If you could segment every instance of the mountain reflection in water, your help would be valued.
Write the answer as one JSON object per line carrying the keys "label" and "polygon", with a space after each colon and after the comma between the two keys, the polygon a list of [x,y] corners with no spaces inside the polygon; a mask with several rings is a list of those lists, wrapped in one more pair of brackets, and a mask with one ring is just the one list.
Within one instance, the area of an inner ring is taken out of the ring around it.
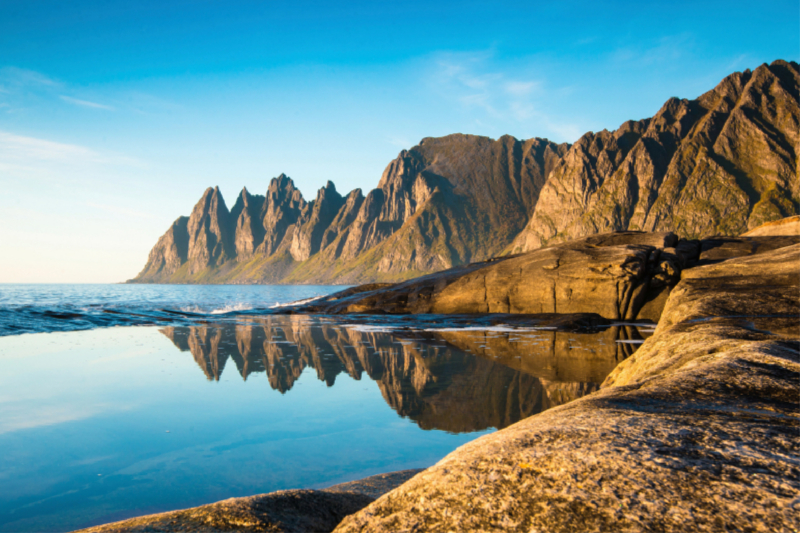
{"label": "mountain reflection in water", "polygon": [[285,393],[290,390],[307,367],[313,368],[321,381],[332,387],[339,373],[345,373],[358,381],[364,373],[377,383],[387,404],[399,414],[414,421],[423,429],[437,429],[457,433],[504,427],[549,408],[563,404],[594,391],[618,362],[633,353],[642,335],[638,328],[629,326],[609,327],[594,333],[581,333],[518,328],[385,330],[296,315],[268,317],[250,325],[168,327],[160,330],[181,350],[190,352],[209,380],[219,380],[230,358],[245,381],[253,374],[265,373],[272,389]]}

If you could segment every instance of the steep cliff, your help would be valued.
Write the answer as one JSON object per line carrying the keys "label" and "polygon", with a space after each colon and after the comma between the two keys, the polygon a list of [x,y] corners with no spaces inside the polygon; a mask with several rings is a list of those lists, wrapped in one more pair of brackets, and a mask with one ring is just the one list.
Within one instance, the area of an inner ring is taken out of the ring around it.
{"label": "steep cliff", "polygon": [[653,118],[624,124],[615,132],[586,133],[557,165],[544,186],[529,223],[510,248],[515,252],[531,250],[553,242],[559,242],[600,232],[620,230],[672,231],[684,238],[697,238],[710,235],[737,235],[763,223],[796,214],[800,205],[800,174],[798,170],[797,147],[800,140],[800,70],[795,62],[776,61],[752,71],[737,72],[727,77],[714,89],[693,100],[669,99]]}
{"label": "steep cliff", "polygon": [[291,179],[282,174],[271,181],[266,196],[252,195],[244,188],[229,213],[217,188],[207,190],[189,218],[186,251],[176,251],[181,230],[180,219],[152,251],[146,266],[133,282],[202,283],[301,283],[318,282],[352,283],[375,279],[394,280],[487,258],[501,253],[525,226],[548,174],[569,147],[541,139],[522,141],[506,136],[497,140],[469,135],[452,135],[441,138],[426,138],[409,151],[404,150],[385,169],[378,186],[364,197],[358,188],[342,198],[331,181],[318,191],[317,198],[307,203]]}
{"label": "steep cliff", "polygon": [[690,239],[713,235],[736,236],[762,223],[797,214],[800,203],[800,173],[796,151],[800,138],[800,70],[796,62],[778,61],[726,77],[716,88],[694,100],[669,99],[653,118],[625,122],[618,130],[584,134],[573,146],[536,138],[522,141],[506,135],[498,139],[458,134],[422,140],[417,146],[403,151],[386,168],[376,188],[365,195],[358,188],[343,197],[330,181],[308,202],[284,173],[271,181],[265,196],[253,195],[244,189],[229,212],[218,189],[208,189],[188,219],[179,218],[154,247],[143,270],[132,282],[201,283],[360,283],[376,281],[398,281],[512,252],[516,253],[597,233],[624,230],[669,231]]}

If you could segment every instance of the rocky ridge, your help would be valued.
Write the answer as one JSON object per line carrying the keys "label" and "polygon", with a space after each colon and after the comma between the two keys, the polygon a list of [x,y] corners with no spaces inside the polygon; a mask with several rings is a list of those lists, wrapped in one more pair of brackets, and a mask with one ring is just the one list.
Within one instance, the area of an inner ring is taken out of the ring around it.
{"label": "rocky ridge", "polygon": [[392,285],[368,285],[355,287],[297,306],[284,308],[279,312],[339,314],[502,313],[527,314],[556,313],[596,313],[610,320],[659,320],[670,292],[687,269],[736,257],[761,254],[800,242],[800,236],[787,235],[763,237],[716,237],[700,240],[685,240],[672,233],[617,232],[596,235],[520,254],[462,266]]}
{"label": "rocky ridge", "polygon": [[778,61],[728,76],[717,87],[695,100],[670,99],[653,118],[627,122],[614,132],[587,133],[573,145],[553,143],[545,139],[518,140],[506,135],[498,139],[459,134],[422,140],[417,146],[403,151],[386,167],[377,188],[364,195],[359,188],[342,197],[331,181],[307,202],[290,178],[282,174],[270,182],[266,195],[252,195],[244,188],[229,211],[218,189],[207,189],[189,217],[179,217],[151,251],[143,271],[131,282],[146,283],[355,283],[399,280],[598,233],[623,230],[672,232],[686,240],[714,235],[735,236],[760,224],[796,214],[800,205],[800,174],[796,149],[800,140],[800,69],[795,62]]}
{"label": "rocky ridge", "polygon": [[229,211],[217,187],[207,189],[189,217],[180,217],[152,249],[145,268],[132,282],[203,283],[233,282],[254,283],[334,282],[344,283],[356,280],[404,278],[498,255],[524,227],[547,175],[568,147],[540,139],[520,141],[508,136],[496,140],[468,135],[452,135],[441,138],[426,138],[409,151],[404,151],[386,168],[377,188],[364,196],[359,188],[342,197],[330,181],[307,203],[291,179],[283,174],[271,181],[266,196],[252,195],[244,188]]}
{"label": "rocky ridge", "polygon": [[530,221],[511,246],[512,251],[532,250],[548,243],[561,242],[596,233],[621,230],[672,231],[685,238],[698,238],[710,235],[738,235],[765,222],[795,215],[800,207],[800,171],[798,166],[797,147],[800,143],[800,70],[795,62],[774,61],[727,77],[714,89],[693,100],[671,98],[653,118],[628,122],[613,132],[588,133],[575,143],[549,176]]}

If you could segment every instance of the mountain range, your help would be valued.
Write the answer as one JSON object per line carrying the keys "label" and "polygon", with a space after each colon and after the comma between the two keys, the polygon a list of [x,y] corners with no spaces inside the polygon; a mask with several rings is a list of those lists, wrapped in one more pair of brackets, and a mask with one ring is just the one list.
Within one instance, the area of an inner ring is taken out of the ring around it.
{"label": "mountain range", "polygon": [[800,69],[796,62],[779,61],[729,75],[712,90],[693,100],[670,98],[652,118],[626,122],[614,131],[588,132],[572,145],[539,138],[519,140],[507,135],[498,139],[460,134],[424,139],[389,163],[376,188],[364,195],[359,188],[343,196],[330,181],[308,202],[285,174],[272,179],[264,196],[243,189],[229,210],[218,188],[208,188],[189,216],[180,216],[155,245],[134,283],[305,283],[348,284],[397,281],[505,254],[519,253],[592,234],[618,230],[672,231],[689,240],[711,235],[739,235],[763,223],[797,214],[800,207],[800,171],[796,149],[800,144]]}

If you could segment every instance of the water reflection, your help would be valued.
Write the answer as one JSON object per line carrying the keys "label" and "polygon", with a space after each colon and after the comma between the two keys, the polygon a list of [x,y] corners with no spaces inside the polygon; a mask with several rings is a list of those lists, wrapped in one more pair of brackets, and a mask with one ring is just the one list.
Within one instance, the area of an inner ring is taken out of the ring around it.
{"label": "water reflection", "polygon": [[314,369],[319,379],[332,387],[341,372],[358,381],[364,373],[377,384],[387,404],[400,415],[415,421],[422,429],[437,429],[457,433],[505,427],[527,417],[595,391],[615,365],[634,351],[643,334],[637,327],[623,326],[606,328],[593,333],[581,333],[514,328],[460,329],[413,329],[385,330],[301,316],[273,316],[249,325],[170,327],[159,330],[180,349],[191,353],[208,380],[219,380],[231,359],[240,376],[246,380],[254,374],[264,373],[272,389],[285,393],[290,390],[306,368]]}

